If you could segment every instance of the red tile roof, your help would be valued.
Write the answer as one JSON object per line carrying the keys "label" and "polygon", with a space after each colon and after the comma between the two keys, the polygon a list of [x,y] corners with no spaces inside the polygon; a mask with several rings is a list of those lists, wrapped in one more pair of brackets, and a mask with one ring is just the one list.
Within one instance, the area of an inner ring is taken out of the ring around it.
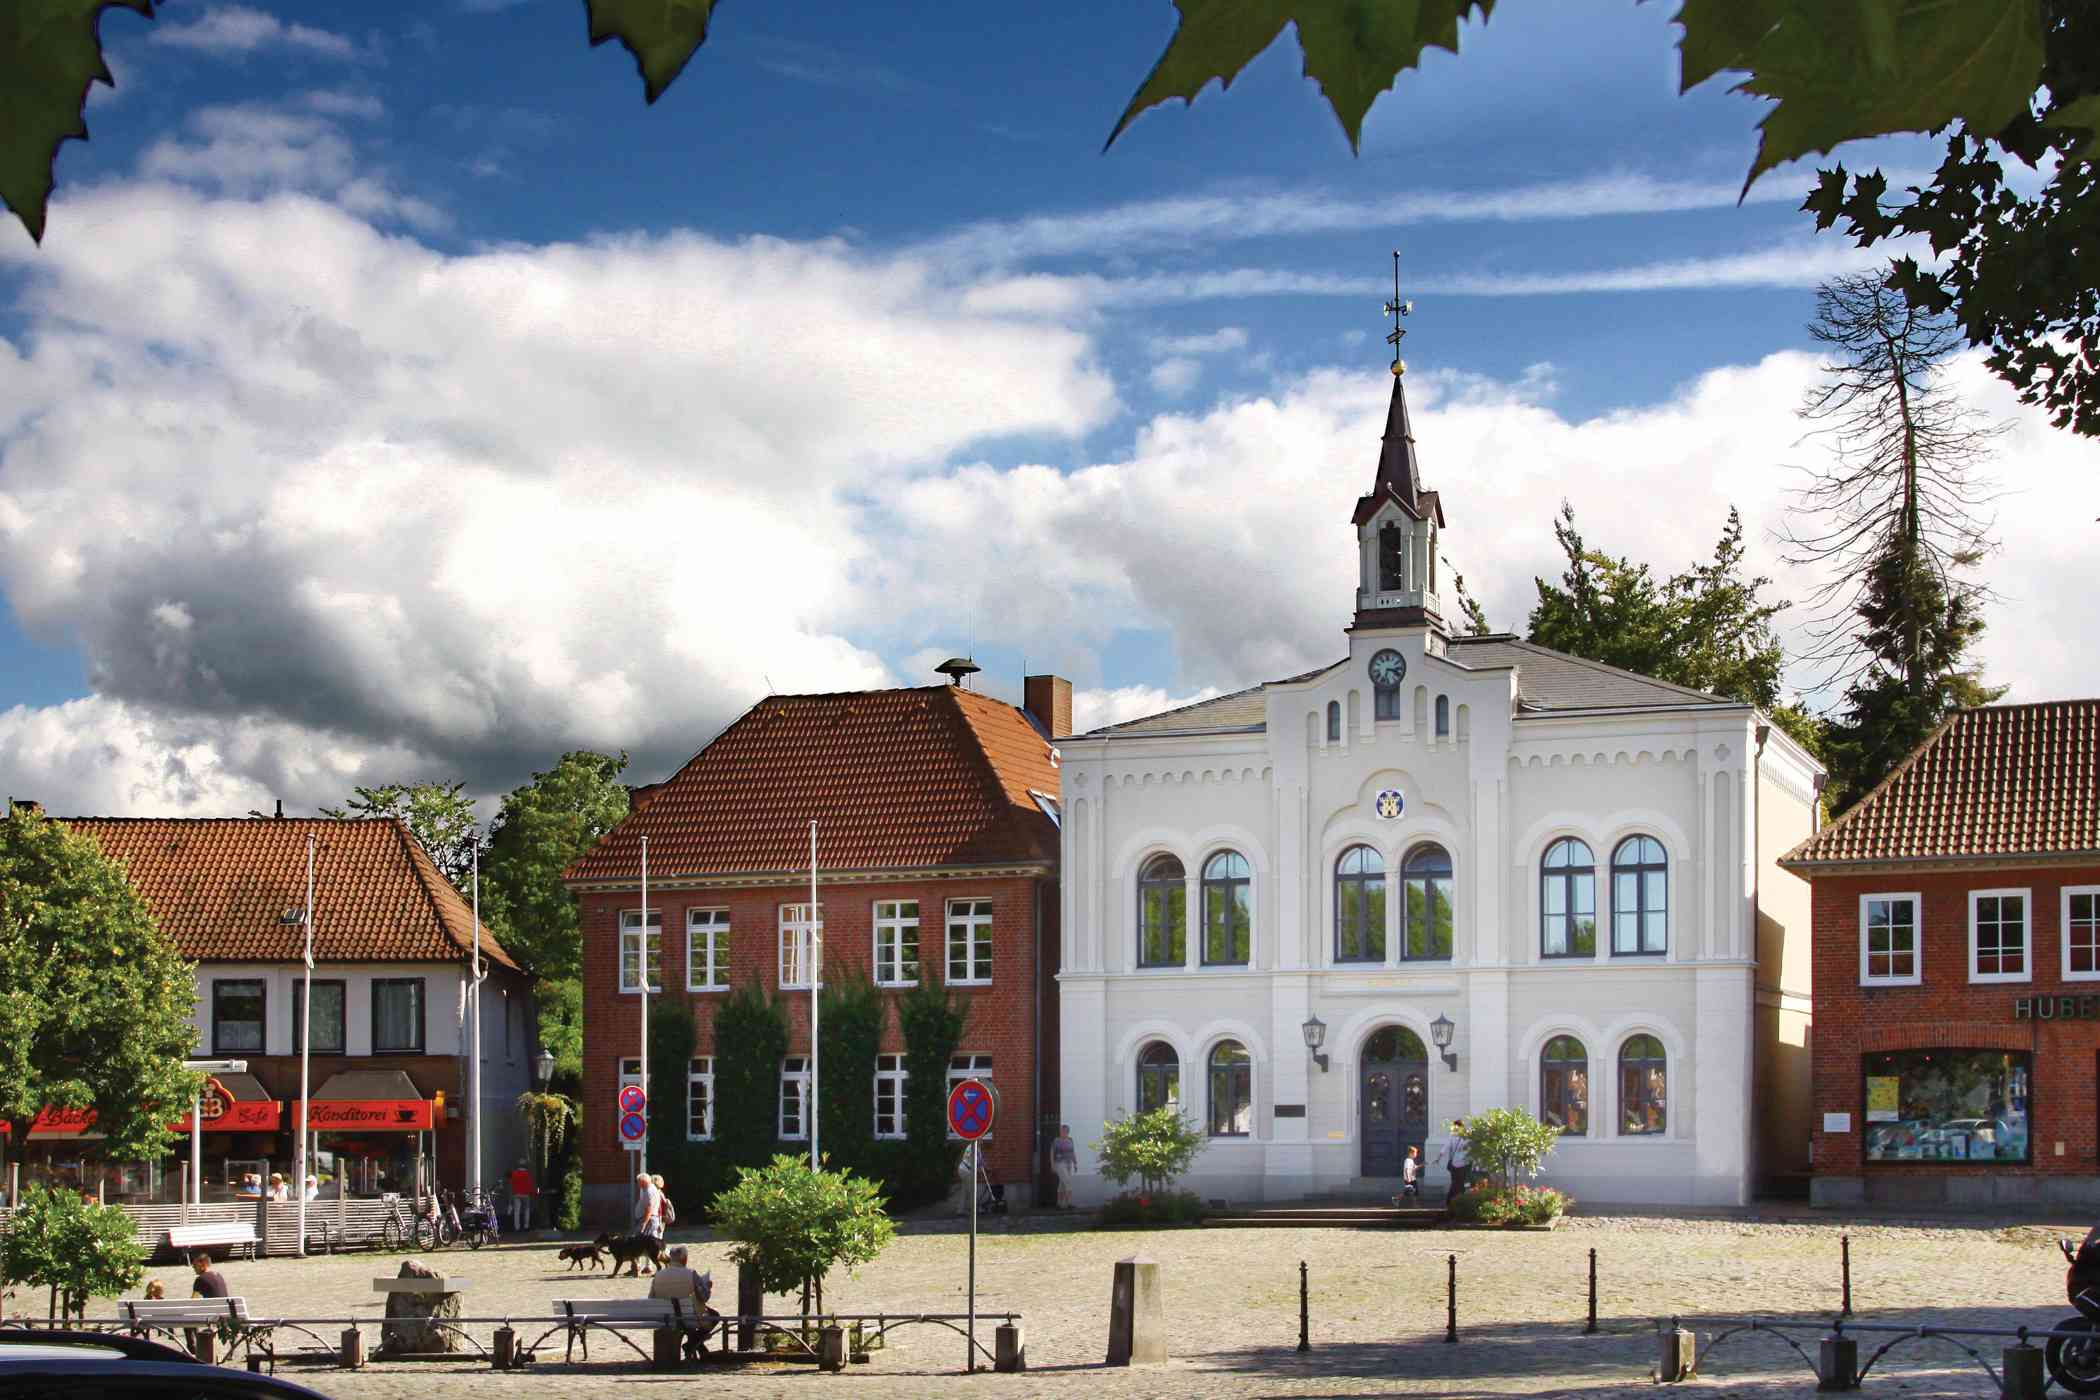
{"label": "red tile roof", "polygon": [[2100,699],[1974,708],[1954,714],[1880,784],[1838,819],[1781,858],[1782,866],[1809,867],[1856,862],[1890,862],[2100,854]]}
{"label": "red tile roof", "polygon": [[667,781],[638,792],[635,811],[565,872],[571,883],[638,881],[641,837],[648,836],[651,878],[801,871],[809,864],[809,821],[817,820],[819,867],[860,870],[1056,861],[1058,832],[1030,792],[1059,796],[1059,775],[1049,743],[1023,710],[955,685],[920,688],[769,697],[756,704]]}
{"label": "red tile roof", "polygon": [[[303,959],[304,930],[279,923],[284,911],[305,906],[307,834],[317,835],[314,905],[315,959],[330,962],[457,962],[468,956],[473,934],[472,908],[444,877],[399,820],[67,818],[64,825],[92,837],[109,857],[121,862],[160,926],[191,960],[295,962]],[[517,967],[484,927],[481,940],[485,958],[503,967]]]}

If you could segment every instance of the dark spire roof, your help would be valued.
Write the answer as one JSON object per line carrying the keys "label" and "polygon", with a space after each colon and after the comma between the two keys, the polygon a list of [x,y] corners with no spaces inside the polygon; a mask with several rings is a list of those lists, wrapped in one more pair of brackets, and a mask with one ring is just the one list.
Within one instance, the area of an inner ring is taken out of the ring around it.
{"label": "dark spire roof", "polygon": [[1390,497],[1412,516],[1419,519],[1432,514],[1440,527],[1444,524],[1438,493],[1422,489],[1420,470],[1404,392],[1404,374],[1396,366],[1387,419],[1372,493],[1360,498],[1352,522],[1360,526]]}

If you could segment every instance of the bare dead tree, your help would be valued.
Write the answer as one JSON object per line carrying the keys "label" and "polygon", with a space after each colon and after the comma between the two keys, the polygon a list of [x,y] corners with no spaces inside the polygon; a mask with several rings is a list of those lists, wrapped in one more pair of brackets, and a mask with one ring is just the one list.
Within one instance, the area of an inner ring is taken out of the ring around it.
{"label": "bare dead tree", "polygon": [[1810,334],[1829,351],[1822,382],[1805,393],[1799,415],[1816,426],[1807,436],[1828,440],[1831,458],[1822,466],[1801,468],[1808,480],[1793,491],[1789,519],[1778,536],[1788,562],[1817,567],[1825,580],[1808,595],[1810,649],[1800,658],[1824,668],[1819,684],[1851,682],[1874,664],[1856,625],[1876,561],[1899,549],[1913,554],[1936,576],[1945,595],[1977,604],[1992,596],[1990,588],[1967,572],[1997,544],[1990,534],[1997,491],[1985,471],[1995,439],[2011,427],[1962,403],[1946,380],[1945,363],[1966,341],[1953,318],[1917,310],[1874,273],[1833,279],[1819,287]]}

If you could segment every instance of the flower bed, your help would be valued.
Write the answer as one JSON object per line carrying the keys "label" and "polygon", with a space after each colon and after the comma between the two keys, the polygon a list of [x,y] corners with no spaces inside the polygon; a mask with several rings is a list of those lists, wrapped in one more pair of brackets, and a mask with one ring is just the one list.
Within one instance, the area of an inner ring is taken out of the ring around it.
{"label": "flower bed", "polygon": [[1118,1227],[1136,1225],[1175,1225],[1200,1223],[1206,1211],[1201,1198],[1191,1191],[1171,1191],[1146,1194],[1126,1192],[1107,1200],[1102,1207],[1101,1222],[1104,1226]]}
{"label": "flower bed", "polygon": [[1453,1215],[1459,1222],[1497,1228],[1524,1227],[1549,1227],[1564,1215],[1572,1202],[1565,1194],[1549,1187],[1518,1185],[1505,1187],[1486,1184],[1463,1192],[1453,1203]]}

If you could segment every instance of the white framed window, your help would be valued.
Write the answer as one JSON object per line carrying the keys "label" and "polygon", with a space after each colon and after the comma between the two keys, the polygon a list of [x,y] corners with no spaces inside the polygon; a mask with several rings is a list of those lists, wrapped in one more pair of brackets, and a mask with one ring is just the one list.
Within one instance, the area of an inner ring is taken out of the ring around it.
{"label": "white framed window", "polygon": [[1863,986],[1920,984],[1922,970],[1921,925],[1922,897],[1916,893],[1873,893],[1860,896],[1860,981]]}
{"label": "white framed window", "polygon": [[709,1141],[713,1138],[714,1089],[713,1057],[695,1057],[690,1061],[688,1081],[688,1141]]}
{"label": "white framed window", "polygon": [[[993,1076],[993,1056],[989,1054],[959,1053],[952,1057],[947,1077],[948,1091],[951,1095],[956,1085],[965,1080],[974,1079],[989,1083]],[[955,1139],[957,1135],[950,1129],[948,1133],[949,1139]]]}
{"label": "white framed window", "polygon": [[728,967],[731,924],[728,909],[688,909],[687,989],[694,992],[727,990],[728,986]]}
{"label": "white framed window", "polygon": [[2100,885],[2065,886],[2061,892],[2060,927],[2062,931],[2062,977],[2066,980],[2100,980]]}
{"label": "white framed window", "polygon": [[919,957],[920,917],[918,901],[877,901],[874,906],[874,981],[881,986],[913,986],[919,981]]}
{"label": "white framed window", "polygon": [[[641,910],[622,910],[619,916],[620,938],[620,990],[622,994],[637,994],[641,989],[641,971],[643,963],[643,922]],[[663,990],[661,949],[662,913],[661,909],[650,909],[647,921],[647,952],[650,971],[649,993],[658,996]]]}
{"label": "white framed window", "polygon": [[816,905],[813,919],[810,904],[781,904],[779,913],[780,955],[780,987],[809,989],[813,962],[813,942],[820,945],[823,935],[823,909],[821,903]]}
{"label": "white framed window", "polygon": [[878,1139],[902,1139],[906,1137],[905,1107],[905,1088],[907,1076],[903,1054],[882,1054],[877,1058],[874,1082],[874,1137]]}
{"label": "white framed window", "polygon": [[1971,890],[1969,900],[1970,983],[2027,982],[2032,980],[2029,916],[2031,891],[2027,889]]}
{"label": "white framed window", "polygon": [[778,1136],[784,1140],[806,1140],[808,1135],[808,1115],[810,1082],[809,1063],[807,1057],[789,1056],[782,1061]]}
{"label": "white framed window", "polygon": [[993,903],[989,900],[950,900],[947,906],[947,981],[951,984],[988,984],[992,979]]}

